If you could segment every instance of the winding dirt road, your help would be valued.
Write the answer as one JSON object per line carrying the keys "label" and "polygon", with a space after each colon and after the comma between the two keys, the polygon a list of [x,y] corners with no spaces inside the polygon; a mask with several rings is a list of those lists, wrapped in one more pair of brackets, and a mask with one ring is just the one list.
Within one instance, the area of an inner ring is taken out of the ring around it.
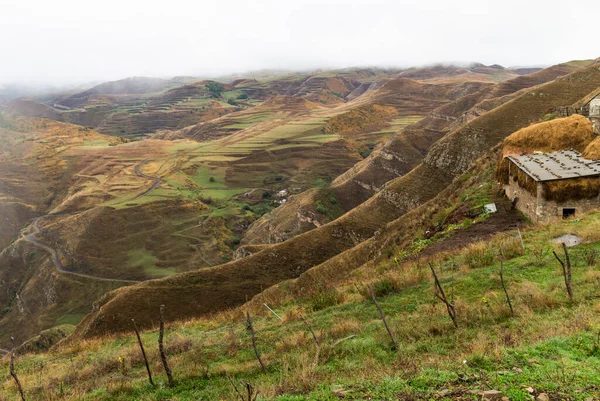
{"label": "winding dirt road", "polygon": [[139,281],[134,280],[106,278],[74,272],[67,270],[60,260],[57,250],[38,241],[35,237],[40,231],[39,222],[49,217],[56,216],[59,214],[49,214],[37,218],[32,222],[31,227],[33,232],[26,234],[22,232],[21,237],[22,239],[47,252],[50,256],[53,263],[60,272],[79,277],[92,279],[100,281],[129,283],[139,283]]}
{"label": "winding dirt road", "polygon": [[[60,214],[48,214],[34,219],[30,227],[31,229],[29,233],[24,233],[29,230],[29,228],[25,229],[21,232],[21,238],[26,241],[32,244],[36,247],[45,251],[49,254],[53,263],[58,270],[63,273],[79,277],[92,279],[102,281],[128,283],[138,283],[141,281],[121,279],[106,278],[70,271],[63,265],[57,250],[47,245],[40,242],[35,236],[40,232],[39,223],[46,218],[59,215]],[[134,170],[136,175],[146,179],[153,180],[152,184],[148,189],[137,195],[134,199],[137,199],[147,194],[160,186],[163,180],[159,177],[150,176],[142,172],[141,169],[149,160],[145,160],[135,166]]]}
{"label": "winding dirt road", "polygon": [[142,172],[141,169],[147,162],[148,164],[148,160],[146,160],[136,165],[134,169],[135,173],[137,176],[151,180],[154,180],[153,183],[150,188],[137,195],[134,199],[137,199],[147,194],[160,186],[163,180],[159,177],[150,176]]}

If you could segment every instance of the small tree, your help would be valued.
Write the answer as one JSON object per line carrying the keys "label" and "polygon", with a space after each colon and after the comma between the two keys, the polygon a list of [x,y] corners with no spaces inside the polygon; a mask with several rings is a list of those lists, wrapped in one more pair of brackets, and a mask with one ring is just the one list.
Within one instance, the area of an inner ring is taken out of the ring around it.
{"label": "small tree", "polygon": [[213,97],[220,97],[224,89],[223,85],[220,84],[216,82],[210,82],[205,85]]}

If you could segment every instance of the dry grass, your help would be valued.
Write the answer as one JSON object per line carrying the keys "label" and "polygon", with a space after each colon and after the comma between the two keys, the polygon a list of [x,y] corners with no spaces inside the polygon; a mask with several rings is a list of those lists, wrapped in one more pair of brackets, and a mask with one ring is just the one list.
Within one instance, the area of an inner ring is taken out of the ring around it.
{"label": "dry grass", "polygon": [[586,158],[589,159],[596,160],[600,159],[600,137],[595,139],[585,148],[585,149],[582,155]]}
{"label": "dry grass", "polygon": [[551,181],[543,183],[544,193],[544,198],[548,200],[553,200],[559,202],[563,202],[574,199],[588,199],[597,197],[600,192],[600,179],[596,177],[589,178],[587,177],[564,180]]}
{"label": "dry grass", "polygon": [[476,243],[470,244],[466,249],[463,254],[463,259],[465,264],[471,269],[488,266],[494,263],[494,250],[488,242],[481,241]]}
{"label": "dry grass", "polygon": [[521,129],[507,137],[504,142],[503,156],[515,154],[531,153],[535,151],[549,152],[570,149],[574,149],[582,153],[594,138],[593,128],[589,120],[583,116],[577,115],[572,116],[540,123]]}
{"label": "dry grass", "polygon": [[559,301],[546,290],[540,288],[540,286],[536,283],[528,281],[523,282],[515,285],[513,290],[514,294],[515,302],[518,307],[524,307],[532,311],[538,311],[553,308],[560,305]]}

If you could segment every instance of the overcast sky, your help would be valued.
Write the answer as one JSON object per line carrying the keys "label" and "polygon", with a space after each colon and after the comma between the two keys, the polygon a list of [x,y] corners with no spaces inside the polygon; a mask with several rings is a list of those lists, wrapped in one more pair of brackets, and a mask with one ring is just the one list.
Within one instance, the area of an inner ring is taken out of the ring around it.
{"label": "overcast sky", "polygon": [[384,0],[167,0],[160,1],[146,0],[0,0],[0,82],[57,83],[117,79],[129,76],[218,75],[260,69],[305,69],[356,66],[406,66],[455,61],[460,62],[478,61],[486,64],[519,65],[548,65],[568,60],[599,57],[597,18],[600,13],[600,0],[581,0],[574,2],[539,0],[434,0],[424,1]]}

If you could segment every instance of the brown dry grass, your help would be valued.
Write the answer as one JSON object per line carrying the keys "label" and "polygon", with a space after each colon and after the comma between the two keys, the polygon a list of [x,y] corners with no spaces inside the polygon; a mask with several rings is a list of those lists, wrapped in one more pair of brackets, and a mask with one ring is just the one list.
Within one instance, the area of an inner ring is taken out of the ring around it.
{"label": "brown dry grass", "polygon": [[514,154],[530,153],[536,151],[548,152],[569,149],[574,149],[582,153],[594,138],[593,128],[589,120],[583,116],[577,115],[572,116],[540,123],[521,129],[507,137],[504,142],[503,156]]}
{"label": "brown dry grass", "polygon": [[600,159],[600,137],[599,137],[595,139],[590,143],[588,145],[585,149],[582,155],[586,158],[589,159],[596,160]]}
{"label": "brown dry grass", "polygon": [[559,202],[563,202],[572,199],[587,199],[597,197],[600,192],[600,179],[596,177],[585,177],[566,180],[560,180],[547,182],[543,184],[544,190],[544,195],[545,199]]}

